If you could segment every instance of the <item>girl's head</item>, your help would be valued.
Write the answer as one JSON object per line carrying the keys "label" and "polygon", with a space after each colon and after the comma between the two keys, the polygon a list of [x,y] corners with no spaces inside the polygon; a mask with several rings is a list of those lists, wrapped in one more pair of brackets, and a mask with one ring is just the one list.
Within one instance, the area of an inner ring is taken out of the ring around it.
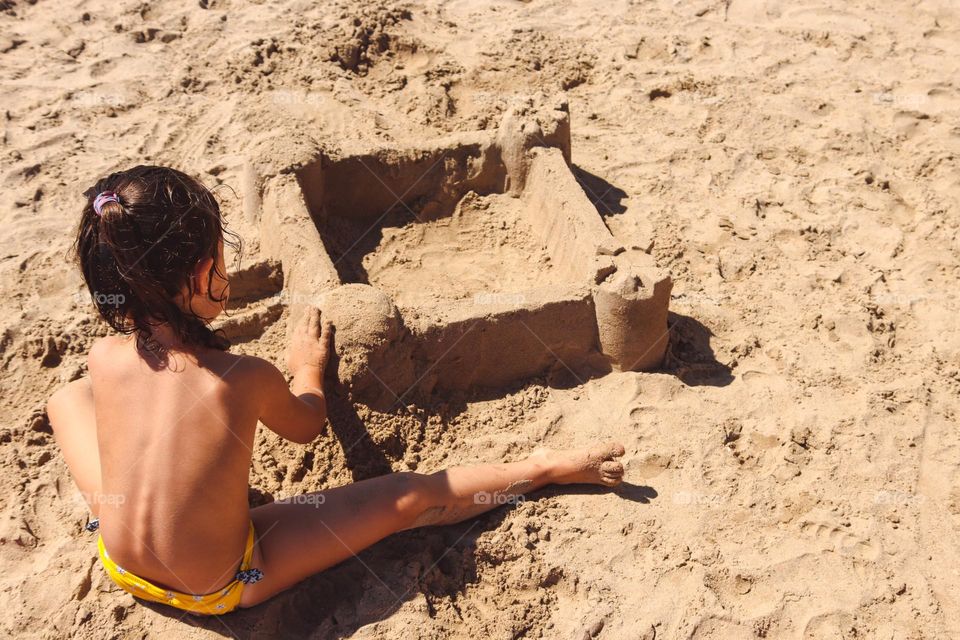
{"label": "girl's head", "polygon": [[85,192],[86,200],[79,227],[75,249],[84,278],[99,313],[115,329],[124,333],[136,333],[145,345],[154,345],[152,328],[166,324],[184,345],[227,349],[227,340],[209,328],[208,323],[223,311],[230,292],[224,261],[224,237],[230,246],[238,248],[239,240],[224,228],[219,206],[212,193],[199,181],[175,169],[155,166],[138,166],[106,176]]}

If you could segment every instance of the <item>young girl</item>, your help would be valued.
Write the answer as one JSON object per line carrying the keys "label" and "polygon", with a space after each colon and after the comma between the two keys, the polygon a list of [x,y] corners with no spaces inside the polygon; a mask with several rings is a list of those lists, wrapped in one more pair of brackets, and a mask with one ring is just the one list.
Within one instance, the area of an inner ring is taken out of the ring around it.
{"label": "young girl", "polygon": [[540,450],[521,462],[457,467],[430,474],[400,472],[250,510],[247,483],[257,422],[291,441],[307,444],[321,433],[327,418],[322,380],[331,350],[331,326],[311,307],[294,334],[287,363],[292,383],[267,360],[228,353],[226,341],[208,326],[223,310],[230,292],[224,264],[225,231],[217,201],[199,181],[168,167],[140,166],[105,177],[88,191],[76,242],[79,264],[100,316],[122,335],[99,339],[88,354],[88,376],[67,385],[52,396],[46,410],[69,470],[99,523],[98,552],[108,575],[133,596],[201,614],[220,614],[257,604],[398,531],[423,526],[455,523],[487,511],[510,497],[551,484],[586,483],[615,486],[623,477],[622,446],[613,442],[571,451]]}

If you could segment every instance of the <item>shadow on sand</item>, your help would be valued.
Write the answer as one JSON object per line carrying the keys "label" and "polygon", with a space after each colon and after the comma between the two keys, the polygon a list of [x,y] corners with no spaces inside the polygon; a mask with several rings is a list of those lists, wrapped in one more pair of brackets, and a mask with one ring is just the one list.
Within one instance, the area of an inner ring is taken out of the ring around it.
{"label": "shadow on sand", "polygon": [[[245,640],[257,638],[350,638],[361,628],[389,618],[407,602],[416,598],[425,601],[429,617],[434,617],[439,607],[457,609],[456,602],[469,586],[479,581],[477,542],[482,533],[499,528],[515,506],[505,505],[483,515],[459,524],[398,533],[334,567],[307,579],[263,604],[249,609],[240,609],[225,616],[199,617],[155,603],[137,601],[147,608],[185,624],[227,637]],[[554,486],[532,493],[524,502],[534,502],[564,494],[588,495],[612,493],[627,501],[648,504],[658,496],[654,488],[625,482],[613,490],[585,485]]]}

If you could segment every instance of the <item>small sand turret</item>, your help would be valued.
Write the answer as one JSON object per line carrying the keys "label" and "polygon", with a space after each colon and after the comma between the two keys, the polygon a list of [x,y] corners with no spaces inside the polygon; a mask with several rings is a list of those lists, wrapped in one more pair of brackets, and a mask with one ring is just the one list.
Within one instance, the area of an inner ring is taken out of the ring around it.
{"label": "small sand turret", "polygon": [[668,342],[667,317],[672,282],[668,279],[657,279],[647,274],[641,274],[639,269],[628,267],[618,269],[596,287],[593,294],[601,349],[614,369],[640,371],[653,369],[661,365]]}

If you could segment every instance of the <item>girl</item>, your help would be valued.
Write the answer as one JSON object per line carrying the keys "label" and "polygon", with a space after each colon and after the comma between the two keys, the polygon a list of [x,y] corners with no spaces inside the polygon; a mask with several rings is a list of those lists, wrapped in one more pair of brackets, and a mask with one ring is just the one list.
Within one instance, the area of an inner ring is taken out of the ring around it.
{"label": "girl", "polygon": [[332,327],[311,307],[293,335],[287,363],[292,383],[267,360],[228,353],[226,340],[208,326],[223,311],[230,292],[224,264],[224,243],[236,239],[225,230],[216,199],[199,181],[169,167],[139,166],[100,179],[87,193],[76,242],[76,253],[83,276],[101,317],[122,335],[99,339],[88,354],[88,376],[67,385],[51,397],[46,410],[68,468],[98,521],[100,558],[109,576],[130,594],[199,614],[219,614],[260,603],[311,575],[332,566],[393,533],[415,527],[456,523],[487,511],[507,498],[551,484],[588,483],[615,486],[623,479],[622,446],[611,442],[580,450],[538,451],[522,462],[456,467],[430,474],[400,472],[250,510],[247,483],[257,422],[291,441],[307,444],[321,433],[327,418],[322,380],[331,351]]}

